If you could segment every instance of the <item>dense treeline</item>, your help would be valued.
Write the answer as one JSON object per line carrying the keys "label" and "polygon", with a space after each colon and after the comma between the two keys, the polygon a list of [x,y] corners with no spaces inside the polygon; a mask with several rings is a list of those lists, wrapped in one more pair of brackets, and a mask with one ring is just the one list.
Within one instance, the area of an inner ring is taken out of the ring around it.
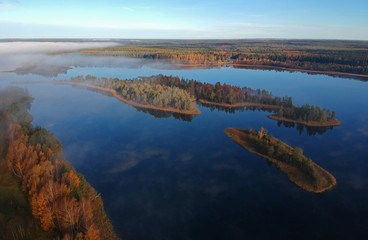
{"label": "dense treeline", "polygon": [[72,81],[86,83],[102,87],[116,90],[120,95],[126,99],[142,104],[165,108],[173,108],[181,110],[190,110],[195,109],[194,99],[185,91],[176,87],[164,86],[160,84],[154,84],[138,79],[120,80],[116,78],[97,78],[93,76],[87,75],[86,77],[80,76],[71,79]]}
{"label": "dense treeline", "polygon": [[312,160],[307,158],[303,154],[303,150],[298,147],[292,148],[278,140],[273,137],[271,133],[269,135],[266,129],[263,128],[259,131],[251,129],[248,132],[251,137],[249,140],[251,140],[257,151],[263,154],[276,159],[283,162],[290,164],[296,167],[314,179],[315,175]]}
{"label": "dense treeline", "polygon": [[261,65],[296,69],[320,71],[329,71],[360,74],[368,74],[368,43],[361,41],[326,41],[310,40],[306,41],[302,40],[229,40],[225,42],[223,41],[154,41],[126,42],[124,46],[85,51],[108,55],[125,56],[144,58],[148,59],[169,60],[173,63],[181,64],[202,65],[234,64],[253,65]]}
{"label": "dense treeline", "polygon": [[16,122],[17,120],[27,122],[32,120],[32,118],[27,112],[29,105],[28,103],[32,100],[24,89],[9,87],[5,89],[0,89],[0,240],[15,239],[35,239],[44,240],[52,238],[47,233],[42,230],[37,221],[33,218],[29,204],[19,186],[19,182],[13,176],[8,169],[5,159],[8,147],[8,141],[7,130],[10,122]]}
{"label": "dense treeline", "polygon": [[142,77],[143,81],[154,83],[171,87],[177,87],[185,90],[189,92],[198,99],[201,99],[217,103],[235,104],[238,103],[255,103],[280,106],[284,105],[287,107],[292,107],[292,98],[287,96],[283,98],[277,97],[273,97],[272,93],[265,90],[261,90],[259,89],[255,90],[250,88],[245,87],[241,88],[237,86],[232,86],[225,83],[224,84],[216,83],[215,85],[201,82],[194,80],[187,80],[176,77],[160,75],[149,77]]}
{"label": "dense treeline", "polygon": [[52,133],[40,127],[33,127],[30,123],[31,117],[26,108],[30,103],[31,99],[27,93],[19,89],[11,92],[10,97],[1,97],[0,111],[2,134],[2,138],[6,143],[6,161],[9,171],[19,180],[21,189],[25,194],[29,202],[34,218],[38,220],[43,230],[49,233],[55,239],[83,239],[87,240],[110,239],[116,239],[111,225],[104,212],[102,202],[95,191],[85,180],[82,175],[78,174],[62,157],[62,148],[60,142],[55,139]]}
{"label": "dense treeline", "polygon": [[221,104],[225,107],[239,107],[243,106],[265,108],[269,107],[280,108],[277,116],[299,121],[325,123],[331,120],[335,120],[335,112],[315,106],[312,106],[307,104],[300,107],[293,105],[292,98],[287,96],[283,97],[273,96],[271,92],[264,90],[245,87],[232,86],[225,83],[224,84],[216,83],[215,85],[194,80],[190,80],[171,76],[166,76],[161,74],[149,77],[143,77],[135,79],[122,80],[115,78],[98,78],[88,75],[86,77],[82,76],[75,77],[71,79],[72,82],[85,83],[92,85],[115,90],[126,99],[139,103],[166,108],[169,107],[181,110],[190,110],[195,109],[195,104],[194,99],[208,101],[202,103],[206,106],[210,104]]}
{"label": "dense treeline", "polygon": [[283,117],[294,120],[309,122],[313,121],[314,122],[325,122],[329,121],[334,120],[336,115],[334,111],[330,112],[330,110],[326,109],[322,109],[318,106],[308,105],[310,104],[306,104],[300,107],[281,107],[279,111],[278,116]]}

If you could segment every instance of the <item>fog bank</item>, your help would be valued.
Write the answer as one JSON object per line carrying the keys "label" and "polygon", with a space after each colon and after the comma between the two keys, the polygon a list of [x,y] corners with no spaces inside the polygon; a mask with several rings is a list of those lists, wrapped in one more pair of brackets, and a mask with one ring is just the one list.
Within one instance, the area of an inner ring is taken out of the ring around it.
{"label": "fog bank", "polygon": [[68,51],[74,51],[91,48],[98,48],[114,46],[120,45],[118,43],[108,42],[32,42],[24,41],[26,42],[19,41],[14,42],[0,42],[0,55],[15,54],[41,53],[58,53]]}

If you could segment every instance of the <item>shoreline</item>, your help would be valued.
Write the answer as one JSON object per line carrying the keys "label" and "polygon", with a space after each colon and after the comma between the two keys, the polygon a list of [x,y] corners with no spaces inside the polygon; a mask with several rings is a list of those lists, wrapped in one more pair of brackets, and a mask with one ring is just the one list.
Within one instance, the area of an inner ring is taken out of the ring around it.
{"label": "shoreline", "polygon": [[178,66],[195,67],[214,67],[231,66],[235,66],[249,68],[254,68],[254,70],[278,70],[308,73],[316,74],[329,75],[347,76],[354,77],[359,77],[368,80],[368,75],[362,74],[351,73],[341,72],[332,71],[312,70],[306,69],[292,68],[277,66],[270,65],[254,64],[249,64],[231,63],[209,64],[184,64],[176,63],[172,65],[174,65]]}
{"label": "shoreline", "polygon": [[[196,64],[176,63],[172,63],[170,64],[179,66],[196,67],[207,67],[226,66],[230,66],[249,67],[249,68],[253,67],[259,70],[263,69],[261,68],[266,68],[272,70],[279,69],[277,70],[292,71],[310,73],[328,75],[338,75],[342,76],[359,77],[368,80],[368,74],[349,73],[345,72],[328,71],[318,70],[313,70],[298,68],[292,68],[277,66],[269,65],[255,64],[229,63],[207,64]],[[109,53],[109,52],[114,53],[120,53],[123,51],[113,51],[93,50],[81,50],[80,53],[100,53],[104,52]],[[135,58],[139,58],[143,59],[145,58],[137,57],[132,57]]]}
{"label": "shoreline", "polygon": [[286,122],[299,124],[310,127],[331,127],[338,126],[342,123],[338,120],[330,120],[326,122],[320,123],[322,122],[309,121],[311,122],[301,121],[296,120],[285,118],[286,117],[281,117],[277,115],[268,115],[270,116],[266,116],[270,119],[280,121],[284,121]]}
{"label": "shoreline", "polygon": [[[318,165],[313,162],[313,166],[316,173],[319,177],[317,180],[324,182],[329,182],[324,186],[320,187],[316,187],[316,185],[307,181],[308,177],[300,170],[296,167],[263,154],[258,152],[251,147],[249,143],[246,139],[249,135],[242,130],[233,128],[229,128],[224,131],[228,137],[248,151],[261,157],[266,159],[275,164],[276,168],[280,170],[288,176],[289,180],[304,190],[315,193],[321,193],[329,189],[333,188],[336,184],[336,180],[334,176]],[[289,148],[291,148],[290,146],[282,142],[283,145]]]}
{"label": "shoreline", "polygon": [[280,109],[281,106],[275,105],[271,105],[256,103],[246,102],[233,104],[221,103],[212,102],[207,100],[199,99],[199,102],[203,104],[215,105],[218,106],[230,108],[247,107],[254,107],[270,109]]}
{"label": "shoreline", "polygon": [[321,74],[328,75],[339,75],[355,77],[359,77],[364,78],[368,80],[368,75],[362,74],[351,73],[341,72],[330,71],[314,70],[303,69],[293,68],[284,67],[268,65],[261,65],[243,64],[235,63],[231,63],[229,64],[223,64],[226,65],[237,66],[252,67],[260,69],[263,68],[268,68],[272,70],[275,69],[287,71],[293,71],[309,73]]}
{"label": "shoreline", "polygon": [[172,108],[157,107],[157,106],[141,104],[133,101],[128,100],[119,95],[116,90],[107,88],[105,88],[93,85],[76,82],[66,81],[53,81],[54,84],[65,84],[70,85],[81,86],[89,88],[96,89],[104,91],[109,92],[116,98],[121,101],[132,106],[147,109],[151,109],[170,112],[188,115],[197,115],[201,114],[200,110],[196,108],[193,110],[180,110]]}

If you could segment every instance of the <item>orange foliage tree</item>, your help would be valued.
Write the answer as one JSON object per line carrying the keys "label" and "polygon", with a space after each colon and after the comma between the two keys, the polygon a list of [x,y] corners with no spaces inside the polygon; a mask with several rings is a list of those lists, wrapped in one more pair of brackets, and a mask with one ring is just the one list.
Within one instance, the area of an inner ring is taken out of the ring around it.
{"label": "orange foliage tree", "polygon": [[9,139],[8,152],[6,158],[8,168],[20,181],[22,189],[27,195],[31,205],[33,216],[40,221],[42,229],[51,233],[56,237],[62,239],[81,239],[100,240],[100,233],[93,221],[93,213],[91,205],[91,200],[84,197],[78,199],[71,194],[71,190],[78,191],[80,184],[80,180],[76,172],[72,169],[67,170],[65,166],[55,156],[52,150],[48,148],[43,152],[40,144],[32,145],[29,141],[29,136],[23,134],[20,126],[15,124],[10,124],[8,128]]}

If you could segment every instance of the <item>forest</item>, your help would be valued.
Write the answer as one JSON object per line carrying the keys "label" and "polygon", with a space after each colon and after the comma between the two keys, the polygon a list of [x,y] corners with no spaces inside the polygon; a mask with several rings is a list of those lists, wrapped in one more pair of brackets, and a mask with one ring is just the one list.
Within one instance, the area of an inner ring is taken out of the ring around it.
{"label": "forest", "polygon": [[204,40],[200,41],[188,40],[170,40],[148,40],[136,42],[124,42],[124,46],[112,47],[97,49],[88,49],[80,51],[84,53],[114,56],[124,56],[160,60],[166,60],[174,64],[199,65],[233,65],[256,66],[264,66],[294,70],[299,70],[329,72],[355,74],[368,77],[368,42],[360,41],[316,40],[256,40]]}
{"label": "forest", "polygon": [[256,103],[268,105],[291,107],[292,105],[292,98],[286,96],[282,98],[278,97],[273,97],[272,93],[265,90],[258,89],[256,90],[249,88],[245,87],[241,88],[237,86],[232,86],[225,83],[224,84],[216,83],[215,85],[194,80],[181,79],[178,77],[159,75],[148,77],[142,77],[143,82],[144,81],[171,87],[176,87],[183,89],[187,91],[198,100],[203,99],[211,102],[218,103],[234,104],[239,103]]}
{"label": "forest", "polygon": [[122,80],[110,78],[97,78],[88,74],[86,77],[82,76],[75,77],[70,80],[74,82],[79,82],[86,83],[105,88],[112,89],[116,90],[123,98],[139,103],[146,105],[150,105],[158,107],[167,108],[173,108],[181,110],[191,110],[195,109],[195,103],[193,98],[185,91],[176,87],[166,86],[159,84],[154,84],[147,81],[142,81],[139,79],[134,79]]}
{"label": "forest", "polygon": [[296,120],[308,122],[327,122],[333,120],[335,120],[336,113],[334,111],[330,112],[330,110],[326,109],[322,109],[318,106],[308,105],[310,104],[306,104],[299,107],[281,107],[279,111],[278,116],[287,118],[292,120]]}
{"label": "forest", "polygon": [[[292,120],[296,120],[300,122],[314,122],[325,123],[331,121],[337,121],[335,119],[336,113],[327,109],[322,109],[318,106],[306,104],[300,107],[293,104],[292,97],[285,96],[283,97],[273,96],[272,93],[265,90],[257,89],[253,89],[246,87],[231,86],[225,83],[221,85],[219,82],[214,85],[193,80],[180,79],[179,77],[157,75],[150,77],[142,77],[143,81],[151,82],[157,84],[173,87],[178,87],[189,92],[199,100],[203,99],[209,101],[208,103],[222,103],[234,105],[235,108],[237,106],[233,104],[246,103],[259,104],[264,107],[271,106],[276,106],[280,107],[278,111],[278,116],[281,117]],[[201,105],[211,107],[211,104],[205,103]]]}
{"label": "forest", "polygon": [[335,186],[336,184],[336,179],[328,172],[316,164],[309,158],[305,157],[301,148],[297,147],[294,148],[275,138],[266,129],[262,128],[259,131],[251,129],[243,130],[241,129],[229,128],[225,130],[225,134],[234,141],[250,152],[267,159],[269,164],[275,164],[276,168],[286,174],[292,182],[303,189],[310,192],[319,193],[323,192]]}
{"label": "forest", "polygon": [[[0,99],[1,155],[0,161],[5,161],[8,171],[17,181],[29,205],[29,210],[44,232],[54,239],[83,239],[87,240],[110,239],[117,239],[111,224],[104,211],[102,200],[96,192],[86,181],[82,175],[77,173],[62,156],[62,147],[59,141],[47,130],[31,124],[32,117],[28,112],[32,99],[24,89],[16,88],[1,90]],[[32,235],[25,238],[31,239]]]}
{"label": "forest", "polygon": [[303,155],[303,151],[301,148],[297,147],[289,149],[279,140],[276,140],[272,135],[272,133],[268,134],[268,132],[265,128],[261,128],[259,131],[251,129],[248,131],[250,136],[249,140],[251,140],[257,151],[268,156],[292,165],[296,167],[305,173],[314,180],[315,176],[312,160],[308,158]]}
{"label": "forest", "polygon": [[134,79],[121,80],[116,78],[99,78],[89,75],[85,76],[78,76],[71,79],[72,82],[81,83],[87,83],[92,85],[115,90],[126,99],[143,104],[161,107],[169,107],[182,110],[190,110],[195,109],[195,100],[205,100],[201,106],[211,107],[211,104],[216,104],[230,109],[231,112],[238,107],[242,107],[242,104],[247,107],[255,107],[263,109],[271,108],[275,109],[279,109],[277,115],[271,115],[270,118],[275,118],[276,116],[285,120],[294,120],[300,122],[326,123],[332,121],[338,122],[335,118],[336,113],[327,109],[322,109],[318,106],[313,106],[306,104],[301,107],[293,105],[292,97],[284,96],[285,97],[273,96],[272,93],[265,90],[234,86],[227,84],[216,83],[215,85],[194,80],[190,80],[171,76],[166,76],[161,74],[148,77],[142,77]]}

